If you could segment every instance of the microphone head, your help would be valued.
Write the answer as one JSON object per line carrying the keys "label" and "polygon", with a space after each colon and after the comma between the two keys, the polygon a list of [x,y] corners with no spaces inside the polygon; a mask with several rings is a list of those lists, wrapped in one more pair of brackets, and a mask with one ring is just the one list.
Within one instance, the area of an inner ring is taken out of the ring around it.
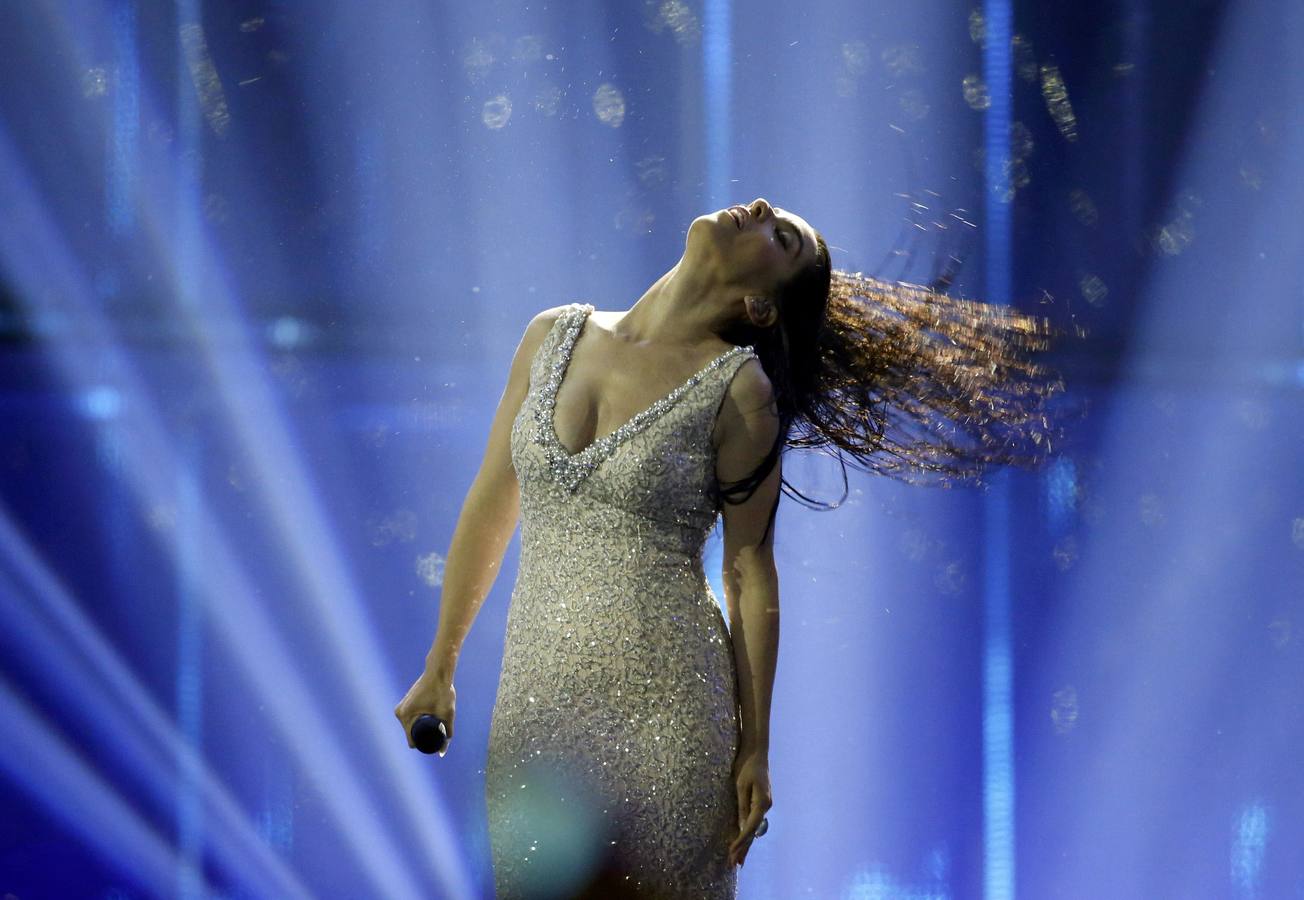
{"label": "microphone head", "polygon": [[427,754],[442,753],[447,743],[447,733],[446,726],[443,720],[436,716],[428,714],[422,714],[415,719],[411,728],[411,736],[416,749]]}

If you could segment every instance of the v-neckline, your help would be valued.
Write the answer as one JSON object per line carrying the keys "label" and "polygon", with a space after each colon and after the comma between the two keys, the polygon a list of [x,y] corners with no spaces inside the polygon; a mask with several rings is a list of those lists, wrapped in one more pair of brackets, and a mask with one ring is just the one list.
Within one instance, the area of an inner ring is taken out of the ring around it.
{"label": "v-neckline", "polygon": [[596,437],[578,451],[572,452],[565,447],[556,431],[555,418],[556,399],[569,367],[573,350],[594,307],[589,303],[578,308],[578,313],[563,338],[548,399],[547,431],[555,447],[567,460],[575,460],[588,454],[596,448],[612,448],[669,409],[679,398],[730,357],[740,352],[754,350],[751,345],[736,345],[718,355],[679,385],[628,419],[614,430],[600,437]]}

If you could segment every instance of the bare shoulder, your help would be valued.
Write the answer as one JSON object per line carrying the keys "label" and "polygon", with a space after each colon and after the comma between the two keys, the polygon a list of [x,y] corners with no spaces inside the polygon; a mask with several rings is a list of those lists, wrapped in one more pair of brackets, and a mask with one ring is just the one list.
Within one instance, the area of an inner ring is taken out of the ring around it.
{"label": "bare shoulder", "polygon": [[561,315],[569,309],[569,305],[565,304],[544,309],[536,313],[529,322],[521,338],[517,351],[517,359],[528,359],[532,358],[548,333]]}
{"label": "bare shoulder", "polygon": [[774,393],[772,383],[758,357],[749,357],[739,368],[730,380],[720,412],[722,418],[745,419],[765,418],[769,416],[777,417],[777,411],[774,407]]}
{"label": "bare shoulder", "polygon": [[772,382],[758,358],[750,357],[739,368],[730,381],[721,404],[714,434],[717,449],[729,444],[740,445],[744,454],[748,445],[761,445],[766,448],[773,442],[779,423]]}
{"label": "bare shoulder", "polygon": [[570,309],[570,304],[564,304],[543,309],[534,315],[527,327],[526,334],[536,336],[540,339],[550,330],[560,316]]}

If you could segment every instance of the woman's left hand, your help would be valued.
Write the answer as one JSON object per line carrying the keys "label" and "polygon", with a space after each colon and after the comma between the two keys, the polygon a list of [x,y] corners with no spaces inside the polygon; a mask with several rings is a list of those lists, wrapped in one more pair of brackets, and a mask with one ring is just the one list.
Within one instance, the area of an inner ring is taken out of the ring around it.
{"label": "woman's left hand", "polygon": [[736,762],[734,771],[738,798],[738,818],[740,825],[739,834],[729,846],[730,864],[742,865],[749,850],[756,831],[765,815],[772,806],[772,800],[767,755],[755,752],[741,754]]}

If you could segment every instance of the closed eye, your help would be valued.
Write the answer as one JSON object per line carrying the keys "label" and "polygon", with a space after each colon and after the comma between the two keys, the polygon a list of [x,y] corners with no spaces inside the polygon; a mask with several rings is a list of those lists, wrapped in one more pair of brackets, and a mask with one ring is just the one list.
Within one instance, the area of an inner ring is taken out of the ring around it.
{"label": "closed eye", "polygon": [[794,229],[794,233],[787,235],[780,241],[785,250],[792,246],[794,234],[795,234],[797,240],[798,256],[800,255],[804,242],[799,231],[796,231],[795,226],[783,220],[778,220],[776,216],[776,221],[775,228],[782,236],[784,233],[779,227],[779,222],[781,221],[785,224]]}

